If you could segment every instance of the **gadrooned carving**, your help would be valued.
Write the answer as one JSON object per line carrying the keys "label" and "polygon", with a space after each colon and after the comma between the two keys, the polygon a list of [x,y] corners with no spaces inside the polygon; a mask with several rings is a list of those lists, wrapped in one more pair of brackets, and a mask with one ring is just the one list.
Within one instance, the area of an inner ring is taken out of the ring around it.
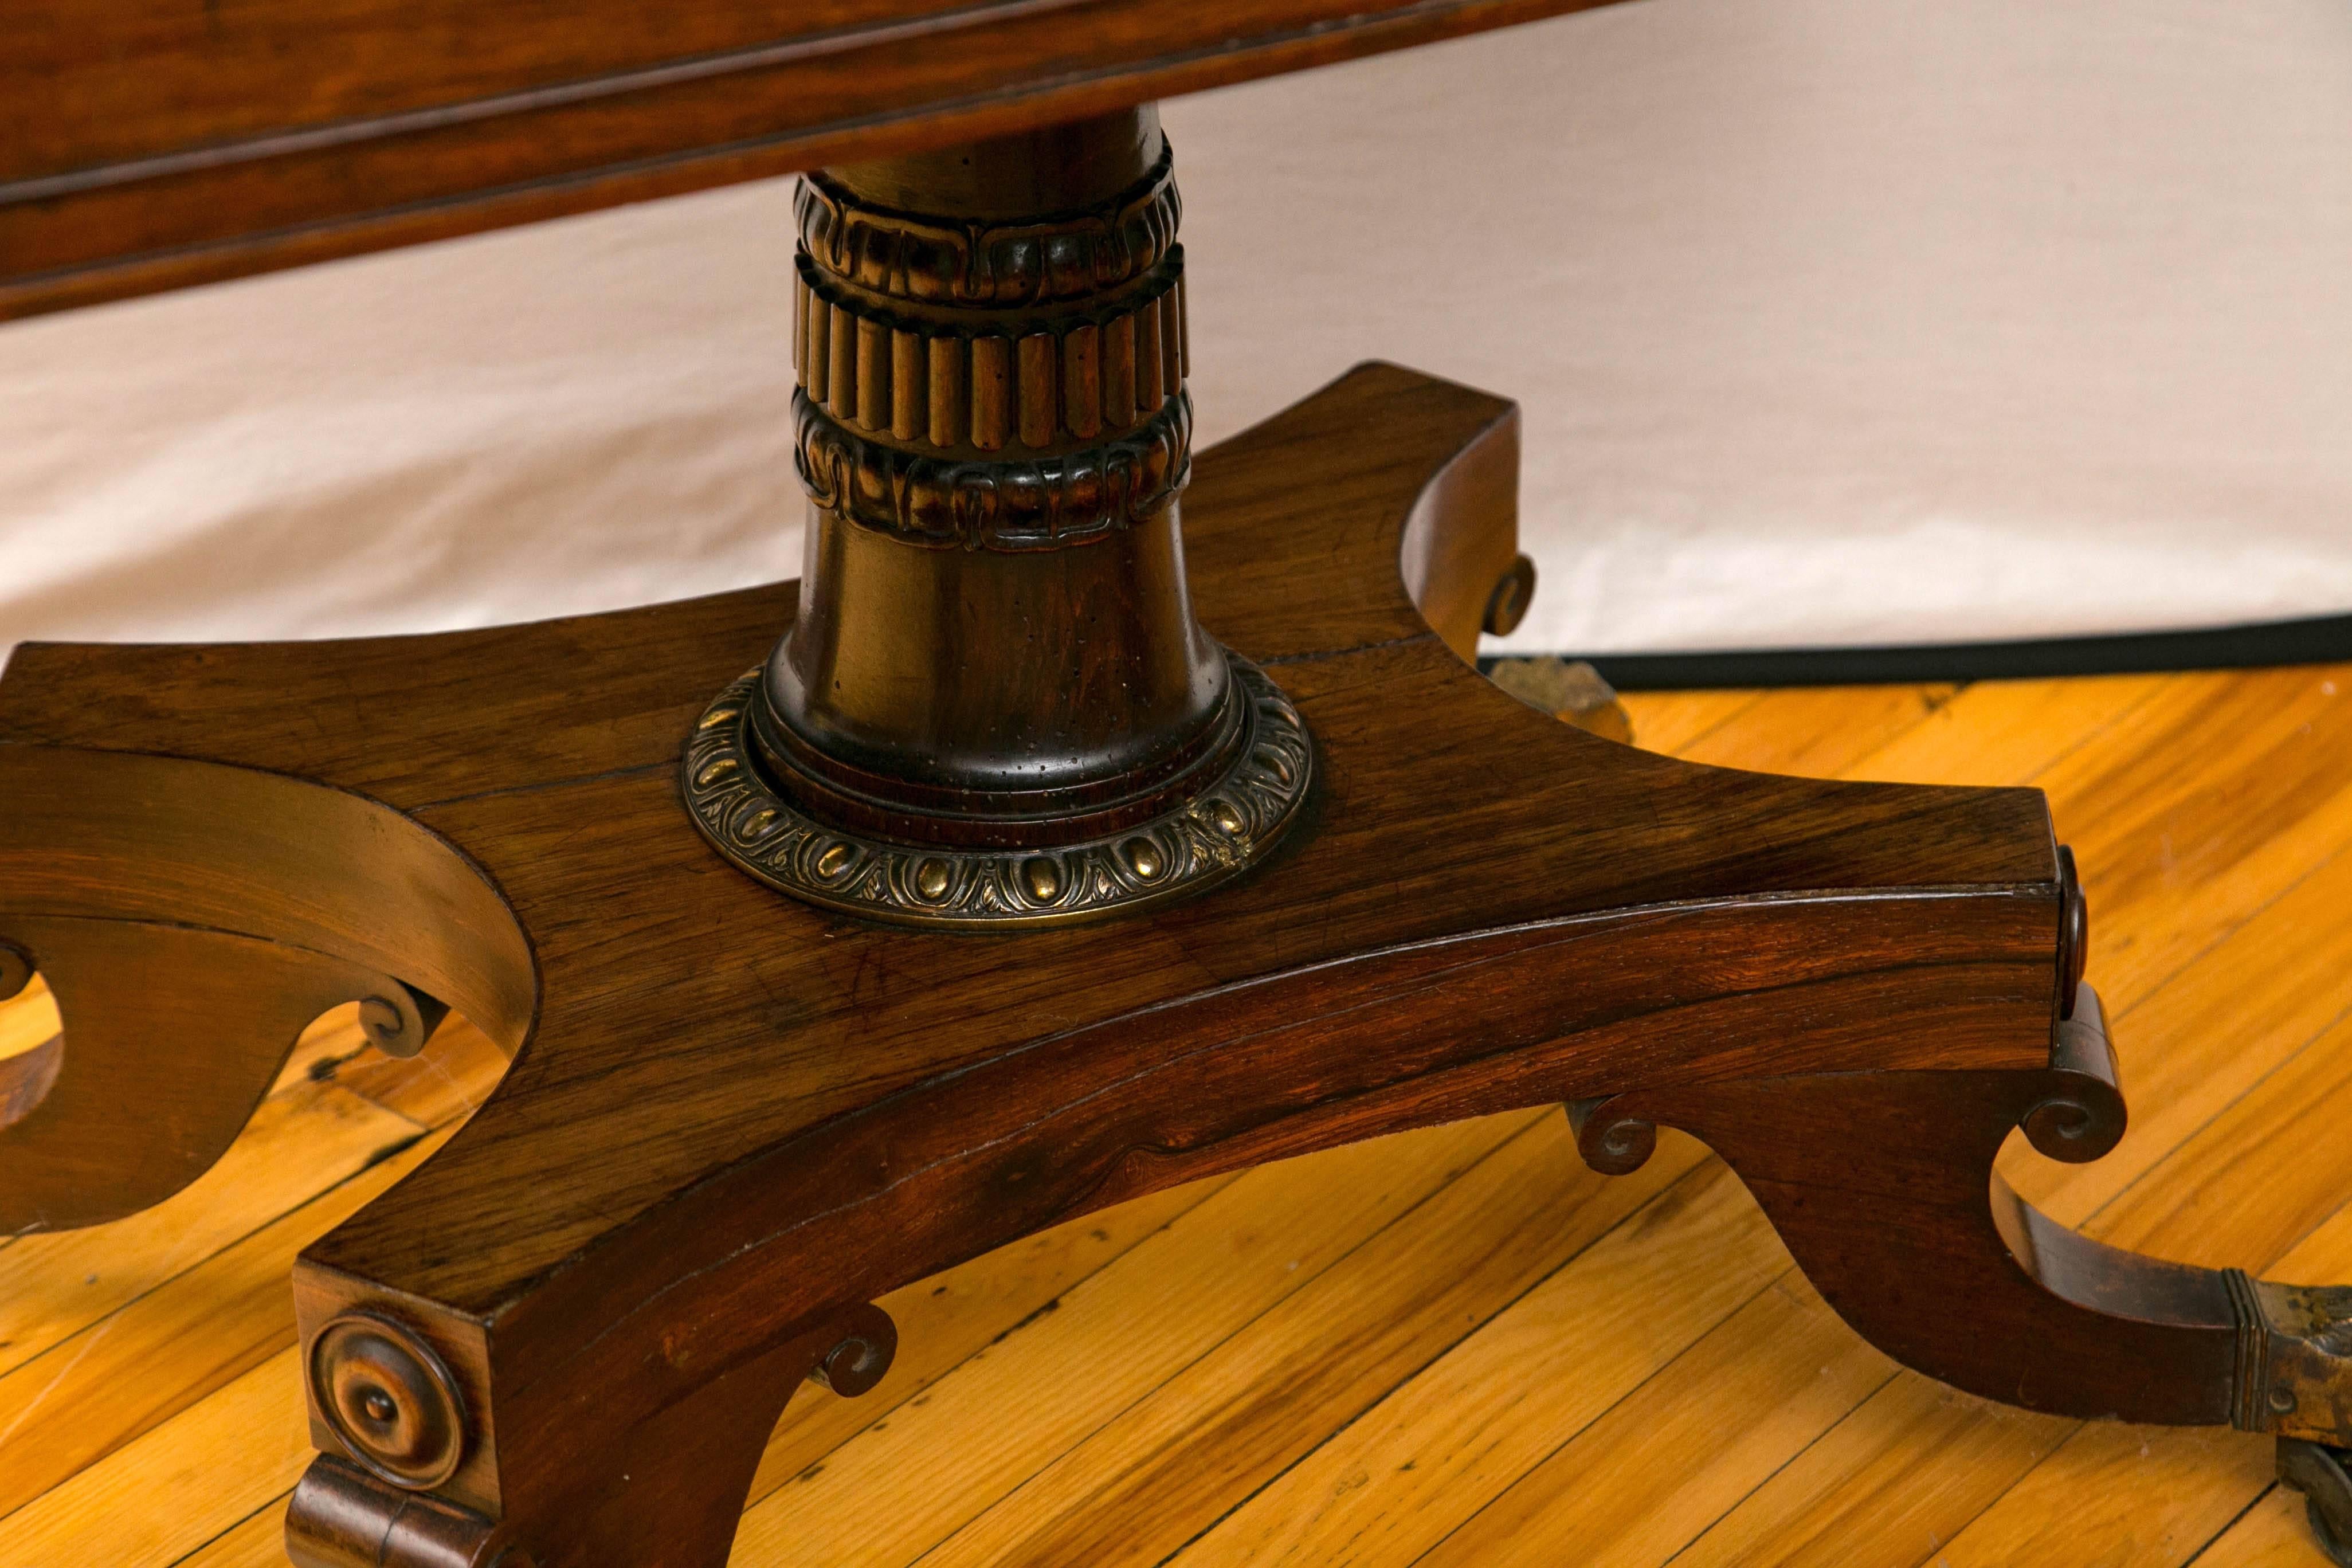
{"label": "gadrooned carving", "polygon": [[746,718],[759,697],[760,670],[749,672],[728,687],[703,714],[682,755],[681,786],[690,814],[702,833],[730,861],[772,887],[811,903],[884,921],[937,929],[1007,930],[1075,922],[1140,910],[1206,889],[1264,858],[1295,820],[1311,783],[1312,749],[1302,721],[1286,696],[1256,667],[1229,651],[1225,656],[1247,709],[1249,731],[1234,763],[1202,792],[1158,817],[1114,835],[1049,848],[974,850],[885,841],[837,828],[813,818],[769,785],[754,766]]}
{"label": "gadrooned carving", "polygon": [[803,393],[795,393],[796,458],[800,478],[814,504],[865,527],[931,547],[1016,551],[1061,549],[1158,517],[1176,500],[1188,479],[1192,405],[1181,392],[1141,426],[1124,435],[1076,452],[1026,458],[965,460],[928,457],[866,437],[836,422]]}
{"label": "gadrooned carving", "polygon": [[872,206],[822,173],[803,175],[795,201],[803,249],[827,271],[879,294],[940,304],[1006,307],[1078,298],[1118,287],[1150,270],[1167,252],[1180,226],[1181,205],[1172,177],[1172,155],[1165,144],[1150,174],[1101,208],[1017,224],[975,220],[960,223]]}

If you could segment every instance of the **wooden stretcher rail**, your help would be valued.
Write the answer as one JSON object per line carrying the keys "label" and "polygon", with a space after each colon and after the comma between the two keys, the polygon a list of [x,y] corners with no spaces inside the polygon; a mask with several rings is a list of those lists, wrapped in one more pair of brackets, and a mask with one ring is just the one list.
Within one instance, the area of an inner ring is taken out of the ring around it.
{"label": "wooden stretcher rail", "polygon": [[499,5],[478,0],[245,0],[197,7],[182,0],[34,0],[0,30],[0,319],[31,315],[982,136],[1608,3],[1604,0],[823,0],[785,8],[743,0],[650,9],[618,0]]}

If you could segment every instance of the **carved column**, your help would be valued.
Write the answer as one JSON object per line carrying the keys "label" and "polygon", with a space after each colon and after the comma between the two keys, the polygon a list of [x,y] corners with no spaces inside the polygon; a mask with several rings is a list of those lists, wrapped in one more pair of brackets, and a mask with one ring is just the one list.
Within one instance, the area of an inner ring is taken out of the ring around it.
{"label": "carved column", "polygon": [[1178,498],[1190,471],[1182,258],[1170,153],[1148,106],[1008,139],[813,174],[802,186],[794,317],[797,453],[812,507],[797,618],[764,669],[720,695],[687,757],[685,786],[699,824],[735,863],[793,895],[873,917],[926,925],[1020,926],[1117,912],[1207,887],[1261,856],[1291,821],[1307,788],[1310,752],[1294,710],[1264,675],[1210,639],[1194,620],[1186,584]]}

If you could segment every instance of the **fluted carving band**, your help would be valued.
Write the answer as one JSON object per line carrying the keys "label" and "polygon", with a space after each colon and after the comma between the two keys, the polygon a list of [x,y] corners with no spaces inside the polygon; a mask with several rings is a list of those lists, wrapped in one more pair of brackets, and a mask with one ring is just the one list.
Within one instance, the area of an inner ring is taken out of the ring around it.
{"label": "fluted carving band", "polygon": [[1158,412],[1182,386],[1186,351],[1181,248],[1173,248],[1164,262],[1120,298],[1053,315],[919,317],[878,306],[828,280],[805,254],[800,258],[795,286],[794,364],[806,395],[844,425],[906,445],[991,453],[1012,447],[1051,451],[1133,428]]}

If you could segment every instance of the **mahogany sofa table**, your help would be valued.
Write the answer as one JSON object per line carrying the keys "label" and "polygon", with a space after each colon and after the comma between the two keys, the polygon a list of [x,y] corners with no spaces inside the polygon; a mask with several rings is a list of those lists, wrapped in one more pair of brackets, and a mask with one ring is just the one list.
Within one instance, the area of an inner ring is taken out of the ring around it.
{"label": "mahogany sofa table", "polygon": [[379,1045],[413,1053],[453,1007],[515,1055],[493,1099],[421,1169],[303,1253],[295,1278],[316,1459],[287,1518],[296,1563],[436,1568],[722,1563],[767,1433],[801,1379],[870,1388],[897,1344],[877,1296],[1076,1215],[1198,1176],[1407,1128],[1562,1101],[1596,1170],[1637,1170],[1664,1124],[1696,1133],[1737,1171],[1829,1304],[1893,1357],[1969,1391],[2045,1412],[2273,1432],[2324,1528],[2352,1526],[2352,1489],[2328,1447],[2352,1431],[2352,1289],[2291,1288],[2116,1251],[2036,1214],[1991,1171],[2012,1130],[2059,1160],[2095,1160],[2122,1135],[2125,1105],[2084,956],[2085,907],[2038,791],[1828,784],[1681,764],[1549,723],[1474,674],[1475,637],[1514,622],[1533,585],[1516,547],[1517,416],[1507,401],[1390,366],[1364,365],[1269,423],[1192,458],[1179,200],[1153,96],[1571,8],[1562,5],[845,4],[791,19],[723,5],[652,21],[613,0],[551,15],[451,0],[191,13],[143,0],[90,19],[64,6],[7,44],[0,307],[25,313],[747,177],[805,168],[792,298],[798,464],[813,506],[800,583],[567,621],[421,637],[193,647],[26,645],[0,682],[0,985],[44,975],[65,1019],[61,1040],[0,1065],[0,1228],[99,1225],[179,1191],[233,1142],[309,1018],[352,999]]}

